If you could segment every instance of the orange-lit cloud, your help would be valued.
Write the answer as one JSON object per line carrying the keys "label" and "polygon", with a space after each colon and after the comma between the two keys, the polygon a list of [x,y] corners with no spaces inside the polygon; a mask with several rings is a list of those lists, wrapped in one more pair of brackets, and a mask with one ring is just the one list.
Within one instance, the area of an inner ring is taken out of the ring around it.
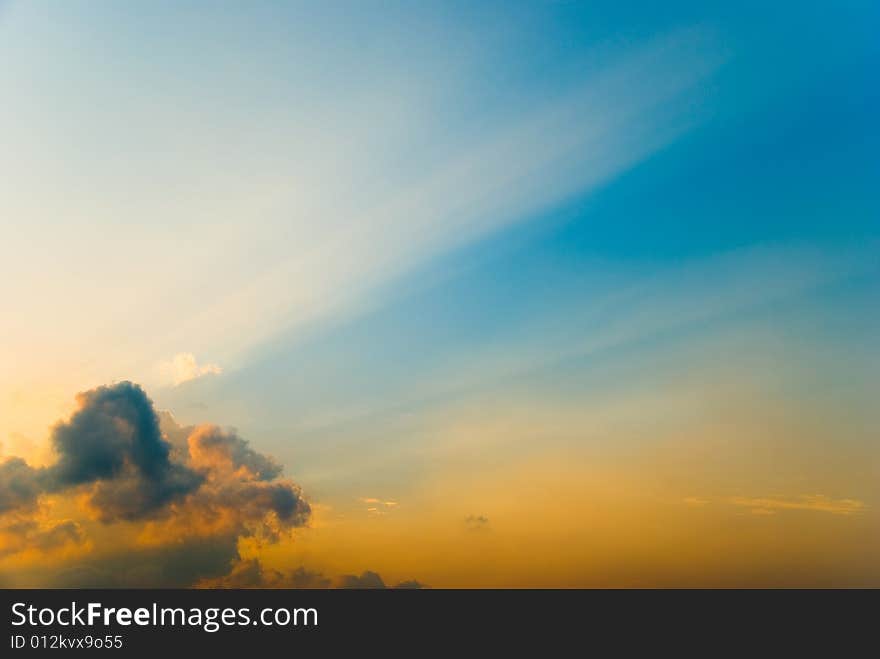
{"label": "orange-lit cloud", "polygon": [[26,517],[6,517],[0,526],[0,558],[10,555],[28,552],[44,555],[50,554],[84,545],[86,541],[83,530],[80,524],[72,520],[44,521]]}
{"label": "orange-lit cloud", "polygon": [[[76,412],[52,429],[51,440],[55,458],[46,466],[34,467],[16,456],[0,463],[0,574],[21,571],[33,575],[21,583],[66,587],[111,586],[165,586],[293,588],[386,588],[381,575],[369,570],[332,577],[304,567],[280,568],[265,564],[260,557],[267,547],[292,542],[294,530],[305,527],[313,512],[297,485],[282,476],[281,464],[254,449],[235,432],[209,424],[182,426],[167,412],[157,413],[141,387],[125,381],[79,394]],[[398,503],[365,496],[374,511],[391,509]],[[415,580],[401,581],[400,588],[423,587]]]}
{"label": "orange-lit cloud", "polygon": [[[0,463],[0,557],[52,551],[89,542],[89,534],[96,536],[96,554],[123,562],[127,554],[136,562],[139,553],[149,558],[150,570],[167,572],[168,560],[190,567],[169,579],[180,586],[227,571],[238,559],[238,543],[247,537],[272,544],[308,522],[311,510],[297,485],[281,476],[281,465],[254,450],[237,434],[212,425],[181,427],[166,413],[160,419],[143,390],[130,382],[124,382],[82,393],[78,397],[79,406],[70,419],[53,427],[51,438],[56,460],[46,467],[33,467],[17,457]],[[79,518],[52,518],[59,497]],[[115,528],[111,545],[105,529]]]}
{"label": "orange-lit cloud", "polygon": [[398,502],[391,500],[385,500],[375,497],[360,497],[358,500],[362,503],[367,505],[366,511],[371,516],[380,516],[388,514],[388,512],[398,506]]}

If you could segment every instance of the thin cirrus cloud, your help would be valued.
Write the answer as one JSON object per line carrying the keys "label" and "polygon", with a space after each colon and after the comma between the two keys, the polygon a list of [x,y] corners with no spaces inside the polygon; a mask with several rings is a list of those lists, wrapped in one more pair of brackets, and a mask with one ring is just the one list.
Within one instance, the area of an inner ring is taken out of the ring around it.
{"label": "thin cirrus cloud", "polygon": [[[347,313],[373,297],[382,284],[406,273],[419,263],[522,220],[576,194],[590,191],[669,143],[698,121],[686,102],[687,96],[718,68],[724,59],[707,34],[691,29],[660,38],[620,55],[603,69],[588,75],[579,87],[517,113],[451,149],[443,159],[415,168],[416,173],[399,185],[355,206],[338,205],[348,196],[331,190],[308,211],[313,221],[299,239],[294,253],[254,277],[239,283],[209,305],[203,305],[176,327],[175,339],[200,331],[200,340],[217,354],[230,354],[230,358],[283,330]],[[223,336],[204,336],[204,328],[224,328]],[[407,144],[391,144],[387,148],[408,150]],[[382,250],[375,249],[376,239],[382,239]]]}
{"label": "thin cirrus cloud", "polygon": [[802,511],[824,513],[835,515],[850,516],[864,512],[867,507],[864,501],[851,498],[840,498],[836,499],[822,494],[814,494],[795,497],[754,497],[738,496],[714,500],[710,498],[691,496],[682,499],[682,503],[688,506],[697,508],[707,506],[714,502],[721,503],[741,508],[747,508],[751,514],[758,516],[768,516],[787,511]]}
{"label": "thin cirrus cloud", "polygon": [[795,498],[783,498],[769,497],[765,498],[735,497],[728,499],[728,503],[740,507],[747,507],[755,514],[773,514],[779,511],[808,511],[826,513],[837,515],[853,515],[864,511],[866,506],[863,501],[855,499],[836,499],[820,494],[805,495]]}
{"label": "thin cirrus cloud", "polygon": [[462,346],[433,371],[434,377],[407,382],[407,387],[381,399],[325,409],[320,403],[305,411],[300,420],[307,429],[325,429],[362,419],[381,410],[392,410],[404,401],[409,404],[446,398],[554,364],[624,349],[646,339],[720,321],[730,322],[753,310],[786,301],[805,298],[830,285],[877,273],[880,245],[875,240],[859,245],[839,245],[827,250],[808,245],[778,245],[743,248],[681,263],[648,273],[619,271],[617,279],[624,283],[590,291],[588,305],[577,290],[552,313],[537,313],[508,336],[499,332],[490,343]]}
{"label": "thin cirrus cloud", "polygon": [[[68,195],[64,210],[34,204],[44,182],[27,178],[57,154],[22,149],[35,161],[25,168],[0,156],[0,173],[9,177],[11,194],[0,202],[0,216],[23,218],[22,227],[0,249],[0,291],[20,313],[0,334],[0,363],[4,362],[3,346],[17,346],[9,361],[26,359],[34,373],[63,371],[75,382],[95,383],[129,376],[148,382],[155,366],[180,346],[195,345],[231,370],[246,361],[249,352],[284,331],[338,318],[381,301],[381,290],[422,263],[598,187],[676,139],[701,119],[692,98],[726,59],[710,33],[700,29],[687,29],[623,47],[605,48],[553,92],[520,96],[503,108],[494,107],[475,91],[493,83],[473,76],[494,62],[488,53],[470,49],[446,76],[430,71],[348,103],[335,99],[334,109],[295,102],[291,118],[266,117],[269,142],[252,133],[253,115],[217,114],[217,103],[203,108],[247,170],[233,178],[204,155],[212,153],[200,111],[141,114],[141,105],[121,108],[138,128],[121,127],[90,103],[88,108],[71,107],[71,115],[103,125],[108,143],[135,139],[133,134],[152,135],[158,145],[174,137],[175,165],[152,161],[162,149],[131,148],[131,171],[200,171],[198,195],[174,178],[161,190],[162,206],[143,177],[120,181],[95,194]],[[185,353],[174,358],[164,379],[151,385],[178,384],[214,371],[215,364],[200,364]],[[16,138],[52,144],[56,129],[50,118],[21,109],[14,115],[31,117]],[[49,348],[28,338],[60,313],[68,317],[65,344]],[[120,246],[162,245],[162,269],[130,257]],[[118,299],[138,299],[139,314],[104,304],[105,295],[76,295],[85,288]],[[42,243],[46,258],[22,262],[18,241]],[[399,80],[399,62],[384,62],[370,79]],[[63,135],[72,163],[90,150],[76,148],[80,133]],[[57,89],[42,69],[26,72],[35,79],[34,90]],[[174,317],[175,321],[145,331],[137,316]],[[106,92],[89,77],[83,81],[90,97]],[[78,184],[61,172],[53,183],[61,189]],[[92,64],[82,52],[69,65],[89,70]],[[434,80],[438,89],[426,103],[423,80]],[[277,78],[293,85],[295,74],[277,70]],[[21,9],[9,20],[39,20]],[[110,181],[126,172],[114,171],[93,178]],[[42,107],[41,99],[27,97],[16,102]],[[15,51],[15,61],[34,64],[24,53]],[[293,53],[291,61],[309,60],[309,53]],[[248,82],[232,79],[224,83],[233,89]],[[68,220],[62,228],[53,222],[62,212]],[[286,39],[284,47],[299,48],[297,39]],[[340,111],[356,104],[364,114]],[[207,100],[186,98],[197,107]],[[381,159],[374,141],[381,136]],[[115,271],[112,281],[98,274]],[[368,100],[385,99],[379,108]]]}

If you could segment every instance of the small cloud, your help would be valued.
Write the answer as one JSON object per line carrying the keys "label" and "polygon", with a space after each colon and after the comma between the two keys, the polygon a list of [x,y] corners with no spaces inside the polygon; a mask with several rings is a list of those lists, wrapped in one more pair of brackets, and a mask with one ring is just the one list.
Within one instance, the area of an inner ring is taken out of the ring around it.
{"label": "small cloud", "polygon": [[186,382],[208,375],[218,375],[222,373],[222,369],[219,365],[210,363],[206,364],[199,364],[192,353],[178,353],[171,360],[161,363],[161,369],[166,378],[171,380],[173,386],[178,386]]}
{"label": "small cloud", "polygon": [[388,502],[376,497],[359,497],[358,499],[361,503],[368,504],[366,510],[371,516],[388,515],[389,510],[397,506],[398,502],[389,500]]}
{"label": "small cloud", "polygon": [[485,515],[468,515],[464,520],[466,527],[470,530],[476,530],[488,528],[489,520]]}
{"label": "small cloud", "polygon": [[407,580],[399,583],[393,588],[398,589],[426,589],[430,587],[415,580]]}
{"label": "small cloud", "polygon": [[687,497],[682,500],[684,504],[694,507],[698,507],[707,505],[710,500],[698,497]]}
{"label": "small cloud", "polygon": [[864,502],[856,499],[833,499],[824,495],[803,495],[797,498],[765,498],[733,497],[726,500],[732,505],[750,508],[752,514],[761,515],[773,514],[781,510],[800,510],[829,513],[839,515],[852,515],[863,511],[865,507]]}
{"label": "small cloud", "polygon": [[359,575],[344,575],[338,578],[335,585],[336,588],[349,589],[383,589],[387,587],[379,574],[371,571],[366,571]]}

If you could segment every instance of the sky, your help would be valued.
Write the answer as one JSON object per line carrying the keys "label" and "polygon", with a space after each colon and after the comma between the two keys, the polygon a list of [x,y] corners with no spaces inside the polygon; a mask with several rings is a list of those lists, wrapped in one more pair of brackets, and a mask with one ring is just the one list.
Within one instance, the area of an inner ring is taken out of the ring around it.
{"label": "sky", "polygon": [[0,586],[309,586],[426,585],[431,587],[880,586],[880,345],[880,152],[877,3],[517,2],[183,3],[12,2],[0,6]]}

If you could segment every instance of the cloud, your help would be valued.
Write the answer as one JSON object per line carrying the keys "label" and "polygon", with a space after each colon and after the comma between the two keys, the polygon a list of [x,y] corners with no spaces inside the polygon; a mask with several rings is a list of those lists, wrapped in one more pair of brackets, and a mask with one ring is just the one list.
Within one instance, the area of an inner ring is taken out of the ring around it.
{"label": "cloud", "polygon": [[[341,576],[335,580],[333,587],[343,589],[385,589],[387,587],[380,575],[375,572],[367,570],[358,575],[354,575],[350,574]],[[394,588],[397,589],[423,589],[428,587],[426,585],[414,580],[406,580],[398,583]]]}
{"label": "cloud", "polygon": [[310,589],[325,589],[331,587],[331,580],[320,573],[311,571],[301,566],[292,571],[286,573],[263,566],[260,560],[255,558],[236,561],[228,575],[215,579],[204,580],[197,585],[202,588],[279,588]]}
{"label": "cloud", "polygon": [[303,567],[299,567],[289,574],[287,578],[287,582],[291,588],[327,588],[331,585],[331,580],[325,577],[320,573],[307,570]]}
{"label": "cloud", "polygon": [[158,418],[149,399],[139,386],[128,381],[82,393],[77,397],[79,408],[67,423],[61,422],[52,431],[51,442],[57,455],[57,462],[47,469],[44,478],[47,489],[54,492],[85,485],[91,485],[90,504],[103,521],[139,519],[163,510],[169,505],[195,491],[202,483],[203,475],[182,464],[170,461],[170,446],[161,436]]}
{"label": "cloud", "polygon": [[183,465],[197,473],[202,480],[201,486],[186,499],[186,505],[177,507],[174,515],[156,518],[145,525],[142,541],[162,543],[167,537],[198,536],[251,537],[275,543],[294,528],[304,526],[309,518],[311,510],[297,485],[281,476],[282,467],[274,460],[253,450],[247,441],[234,432],[211,424],[184,427],[177,424],[169,413],[161,416],[163,432]]}
{"label": "cloud", "polygon": [[[387,588],[380,574],[370,571],[333,578],[301,566],[287,572],[268,567],[252,553],[288,537],[308,522],[312,510],[297,485],[282,476],[282,465],[256,450],[235,431],[210,424],[183,426],[169,412],[157,412],[145,391],[133,382],[122,382],[93,389],[77,396],[78,407],[68,419],[55,424],[49,437],[55,459],[46,467],[34,467],[14,456],[0,464],[0,560],[25,557],[40,568],[19,579],[56,587],[166,587],[195,586],[209,588]],[[398,504],[394,501],[365,497],[373,508],[390,509]],[[52,570],[46,569],[44,558],[51,556],[62,562]],[[396,588],[423,588],[416,580],[404,580]]]}
{"label": "cloud", "polygon": [[[231,565],[238,555],[238,538],[227,535],[218,535],[211,537],[188,537],[168,538],[166,544],[146,548],[138,543],[114,546],[110,551],[96,542],[93,552],[77,558],[76,562],[67,561],[60,568],[43,577],[44,581],[37,581],[40,576],[32,577],[30,583],[39,583],[48,587],[85,588],[103,587],[108,588],[132,587],[145,588],[169,588],[190,587],[206,579],[219,578],[229,573]],[[41,571],[46,572],[46,568],[41,566]]]}
{"label": "cloud", "polygon": [[188,437],[188,444],[191,463],[208,473],[223,473],[247,481],[255,480],[268,481],[280,475],[282,468],[277,462],[251,449],[248,442],[231,432],[212,425],[204,425],[194,430]]}
{"label": "cloud", "polygon": [[12,510],[23,508],[30,508],[35,506],[41,487],[40,481],[41,471],[31,467],[23,460],[13,456],[0,463],[0,514]]}
{"label": "cloud", "polygon": [[259,588],[263,586],[265,576],[263,568],[259,560],[255,559],[249,559],[236,562],[228,574],[212,579],[207,579],[200,582],[198,586],[202,588]]}
{"label": "cloud", "polygon": [[852,515],[862,512],[865,508],[864,502],[856,499],[833,499],[824,495],[818,494],[816,495],[803,495],[798,498],[791,499],[781,498],[765,498],[733,497],[726,500],[732,505],[750,508],[753,514],[765,515],[773,514],[777,511],[786,510],[799,510],[821,512],[839,515]]}
{"label": "cloud", "polygon": [[34,519],[14,518],[6,521],[0,528],[0,557],[26,550],[32,550],[43,553],[49,552],[59,549],[82,545],[86,540],[81,526],[73,520],[65,520],[44,525]]}
{"label": "cloud", "polygon": [[392,509],[398,506],[398,502],[391,500],[384,500],[374,497],[360,497],[359,501],[367,505],[366,511],[372,516],[386,515]]}
{"label": "cloud", "polygon": [[218,375],[222,373],[222,369],[219,365],[211,363],[205,364],[199,364],[192,353],[178,353],[170,360],[161,364],[160,369],[163,373],[166,379],[170,379],[173,386],[178,386],[186,382],[208,375]]}
{"label": "cloud", "polygon": [[470,530],[478,530],[488,528],[489,520],[485,515],[476,515],[470,514],[464,520],[465,526]]}
{"label": "cloud", "polygon": [[385,584],[379,574],[371,571],[365,571],[359,575],[344,575],[339,578],[335,585],[337,588],[348,589],[382,589],[386,588]]}
{"label": "cloud", "polygon": [[[825,495],[818,494],[814,495],[804,495],[795,498],[775,497],[747,497],[741,496],[722,499],[715,499],[714,502],[726,504],[749,509],[749,513],[756,516],[772,516],[781,511],[789,511],[796,510],[827,513],[838,515],[853,515],[864,511],[866,505],[863,501],[855,499],[834,499]],[[682,499],[682,503],[691,507],[703,507],[713,503],[713,499],[693,496]]]}
{"label": "cloud", "polygon": [[[177,385],[220,370],[218,363],[202,363],[179,347],[195,346],[227,365],[274,336],[318,322],[335,322],[382,298],[386,286],[436,258],[594,190],[675,140],[701,118],[692,101],[725,58],[711,34],[697,28],[597,51],[592,63],[554,93],[527,94],[512,104],[485,104],[485,86],[478,73],[494,67],[496,54],[480,45],[451,68],[448,89],[433,79],[435,63],[447,60],[446,39],[434,44],[444,56],[424,58],[429,68],[414,76],[410,60],[403,71],[377,69],[371,79],[406,83],[349,97],[334,103],[303,104],[295,121],[288,114],[268,132],[280,138],[261,145],[236,123],[228,126],[246,159],[264,163],[268,153],[294,143],[304,150],[302,159],[275,158],[270,176],[259,167],[240,172],[232,183],[216,157],[202,162],[202,149],[184,150],[193,160],[183,168],[203,171],[205,184],[224,194],[169,197],[175,186],[164,186],[161,203],[140,178],[131,182],[143,195],[137,205],[102,195],[98,208],[83,198],[76,212],[100,232],[108,218],[128,212],[132,225],[166,248],[162,268],[144,269],[139,258],[126,258],[102,246],[107,233],[46,231],[35,219],[25,234],[4,239],[3,273],[29,274],[21,286],[11,287],[9,305],[28,311],[24,322],[10,324],[11,339],[0,345],[0,361],[14,350],[29,350],[24,359],[46,369],[65,356],[61,346],[27,340],[29,330],[73,302],[78,280],[61,275],[70,264],[48,254],[88,254],[83,275],[91,278],[112,268],[123,276],[101,279],[100,293],[114,294],[121,281],[142,293],[142,317],[154,318],[168,312],[169,296],[148,293],[174,289],[175,323],[138,323],[105,303],[105,295],[78,296],[79,314],[70,314],[65,329],[78,361],[123,366],[132,350],[110,356],[93,337],[97,325],[129,347],[147,351],[150,362],[161,362],[168,383]],[[222,231],[200,232],[201,247],[194,251],[180,233],[197,230],[203,217],[229,216]],[[44,259],[54,276],[29,276],[45,270],[8,265],[23,257]],[[309,39],[290,39],[287,46],[300,54],[281,61],[304,61],[323,53],[301,54]],[[272,212],[245,212],[271,188]],[[216,259],[232,240],[250,259]],[[13,168],[24,190],[46,182]],[[174,213],[172,222],[151,222],[157,204]],[[177,117],[197,135],[205,129],[186,112]],[[32,232],[39,232],[52,249],[32,250]],[[374,250],[374,236],[381,236],[388,249]],[[58,146],[47,141],[47,154],[56,159]],[[86,151],[81,147],[66,154],[76,160]],[[298,180],[295,191],[276,182]],[[482,113],[460,112],[464,107],[483,108]],[[347,112],[355,103],[368,114]],[[45,301],[42,305],[25,304],[30,297]],[[52,215],[34,211],[33,218]]]}
{"label": "cloud", "polygon": [[[385,589],[386,585],[380,575],[371,571],[365,571],[359,575],[344,575],[332,580],[321,573],[309,570],[302,566],[288,572],[266,568],[258,558],[253,558],[236,561],[229,573],[219,578],[202,580],[197,586],[203,588],[267,588],[320,589],[334,588],[349,589]],[[423,589],[428,587],[415,580],[406,580],[398,583],[394,588],[399,589]]]}
{"label": "cloud", "polygon": [[[85,560],[81,570],[66,575],[102,574],[113,564],[112,579],[80,585],[189,585],[197,581],[227,575],[229,579],[246,579],[246,565],[237,563],[239,541],[250,538],[260,542],[275,542],[307,523],[311,511],[297,484],[281,477],[282,467],[271,458],[259,453],[235,432],[209,424],[182,428],[167,412],[159,416],[143,389],[129,381],[87,391],[77,396],[78,410],[52,429],[50,439],[56,460],[47,467],[34,468],[15,456],[0,465],[0,546],[6,554],[84,543],[87,525],[101,522],[94,532],[116,525],[130,543],[117,554],[102,555],[96,566]],[[59,502],[84,501],[83,519],[44,519]],[[238,566],[238,572],[229,572],[231,564]]]}

